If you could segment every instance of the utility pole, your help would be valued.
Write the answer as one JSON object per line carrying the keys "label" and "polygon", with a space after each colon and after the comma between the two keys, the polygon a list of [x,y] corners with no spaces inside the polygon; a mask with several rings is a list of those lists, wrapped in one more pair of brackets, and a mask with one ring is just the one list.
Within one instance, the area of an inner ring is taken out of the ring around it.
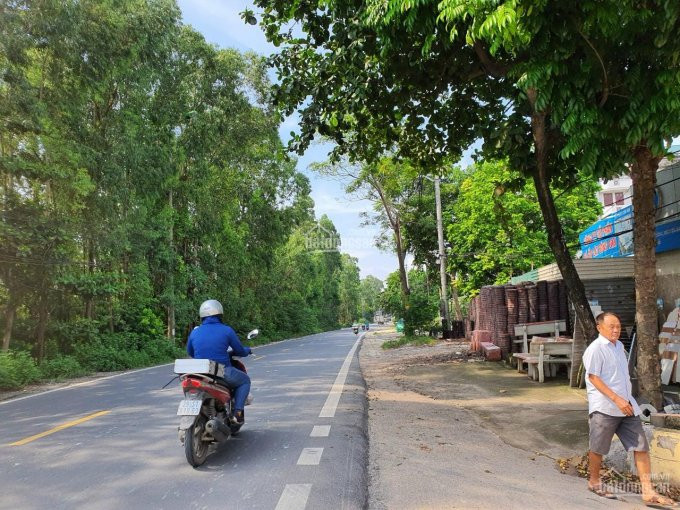
{"label": "utility pole", "polygon": [[451,324],[449,310],[448,300],[446,264],[446,255],[444,242],[442,216],[440,182],[440,178],[438,175],[434,177],[434,184],[436,207],[436,213],[440,266],[441,294],[441,299],[443,304],[444,316],[442,319],[443,338],[448,338],[451,330]]}

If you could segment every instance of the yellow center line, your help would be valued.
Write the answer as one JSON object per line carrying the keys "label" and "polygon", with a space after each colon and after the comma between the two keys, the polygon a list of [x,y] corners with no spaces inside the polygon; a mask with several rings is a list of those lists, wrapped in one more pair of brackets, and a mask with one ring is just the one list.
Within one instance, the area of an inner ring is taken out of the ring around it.
{"label": "yellow center line", "polygon": [[46,431],[40,433],[20,440],[9,444],[8,446],[19,446],[24,445],[38,439],[70,427],[77,425],[95,418],[101,416],[105,415],[111,412],[109,409],[104,411],[100,411],[72,421],[64,423]]}
{"label": "yellow center line", "polygon": [[263,356],[255,356],[254,355],[253,360],[258,360],[263,358],[267,356],[265,355],[261,355]]}

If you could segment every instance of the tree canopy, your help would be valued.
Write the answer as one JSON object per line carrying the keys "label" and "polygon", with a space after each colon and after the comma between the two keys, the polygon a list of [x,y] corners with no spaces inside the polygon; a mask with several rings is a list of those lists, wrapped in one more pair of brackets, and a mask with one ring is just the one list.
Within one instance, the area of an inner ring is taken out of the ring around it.
{"label": "tree canopy", "polygon": [[[477,138],[483,138],[485,154],[504,160],[533,180],[548,233],[548,241],[562,274],[577,315],[590,339],[596,334],[594,321],[562,231],[550,186],[568,186],[581,171],[603,177],[619,174],[631,162],[634,186],[637,316],[642,349],[643,391],[658,405],[662,402],[658,384],[658,362],[654,340],[656,332],[653,207],[654,177],[658,161],[664,152],[664,141],[680,132],[678,63],[680,56],[680,4],[672,0],[576,2],[515,0],[469,2],[465,0],[344,0],[293,3],[282,0],[256,0],[263,11],[262,24],[269,39],[283,48],[272,60],[281,81],[274,98],[287,113],[300,107],[303,125],[291,148],[302,151],[317,132],[331,137],[338,143],[337,153],[348,153],[360,159],[375,160],[389,150],[412,159],[427,171],[437,171]],[[289,31],[290,24],[299,22],[303,35]]]}
{"label": "tree canopy", "polygon": [[[199,302],[212,297],[224,303],[226,321],[241,333],[258,326],[265,341],[338,327],[342,310],[355,306],[359,283],[357,262],[333,250],[321,251],[307,241],[319,228],[338,235],[329,218],[315,219],[308,178],[295,170],[295,163],[285,155],[278,133],[279,122],[272,105],[266,62],[261,56],[211,46],[195,30],[182,24],[173,0],[31,2],[20,0],[0,7],[0,260],[0,300],[4,350],[27,351],[43,362],[45,375],[85,369],[119,369],[171,358],[196,322]],[[19,359],[8,354],[0,360],[0,371]]]}
{"label": "tree canopy", "polygon": [[[509,187],[509,183],[518,182],[519,172],[511,170],[507,163],[502,161],[489,161],[473,165],[464,172],[454,172],[452,178],[459,189],[456,200],[451,203],[446,211],[448,239],[452,247],[449,253],[449,266],[461,275],[461,291],[468,296],[475,293],[484,285],[506,283],[510,277],[519,275],[529,270],[552,262],[553,257],[549,248],[535,189],[530,183],[517,188]],[[555,188],[556,202],[565,236],[570,242],[570,252],[575,255],[578,247],[578,234],[595,221],[603,209],[595,196],[599,186],[593,179],[587,179],[576,187],[563,190]]]}

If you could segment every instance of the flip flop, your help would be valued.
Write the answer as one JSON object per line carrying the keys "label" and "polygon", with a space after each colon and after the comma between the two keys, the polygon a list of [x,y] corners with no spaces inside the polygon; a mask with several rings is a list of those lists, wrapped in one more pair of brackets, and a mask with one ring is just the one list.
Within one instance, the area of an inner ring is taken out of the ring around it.
{"label": "flip flop", "polygon": [[[643,503],[650,508],[661,509],[663,510],[668,509],[677,508],[677,503],[673,500],[660,495],[656,495],[648,500],[643,499]],[[664,504],[660,502],[660,499],[671,501],[671,504]]]}
{"label": "flip flop", "polygon": [[603,488],[601,484],[596,486],[592,486],[588,485],[588,490],[601,497],[608,499],[618,499],[617,496]]}

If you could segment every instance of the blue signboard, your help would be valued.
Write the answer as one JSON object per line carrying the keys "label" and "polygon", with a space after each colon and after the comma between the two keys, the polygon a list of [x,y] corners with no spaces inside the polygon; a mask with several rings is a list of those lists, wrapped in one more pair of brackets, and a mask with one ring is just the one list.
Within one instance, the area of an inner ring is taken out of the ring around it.
{"label": "blue signboard", "polygon": [[680,249],[680,219],[676,218],[662,224],[658,224],[655,229],[657,242],[656,251],[658,253]]}
{"label": "blue signboard", "polygon": [[[633,255],[633,211],[632,206],[628,206],[598,221],[579,235],[579,239],[583,258],[623,257]],[[680,249],[680,218],[675,218],[657,225],[655,230],[657,244],[656,251],[658,253]]]}
{"label": "blue signboard", "polygon": [[632,243],[632,206],[627,206],[598,221],[579,235],[583,259],[585,258],[621,257],[631,255],[633,250]]}

